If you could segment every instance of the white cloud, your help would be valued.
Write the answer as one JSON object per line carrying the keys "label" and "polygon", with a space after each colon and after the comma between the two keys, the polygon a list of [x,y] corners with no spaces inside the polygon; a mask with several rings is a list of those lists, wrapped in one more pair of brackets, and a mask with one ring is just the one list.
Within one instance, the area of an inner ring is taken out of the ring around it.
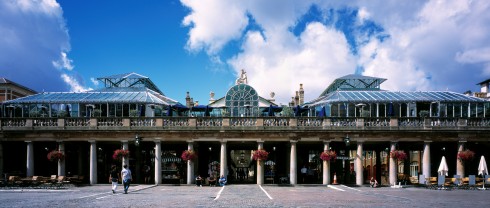
{"label": "white cloud", "polygon": [[99,84],[99,82],[96,78],[92,77],[90,79],[93,84],[93,85],[98,86]]}
{"label": "white cloud", "polygon": [[71,49],[70,44],[70,38],[66,27],[62,9],[58,3],[54,0],[5,0],[0,2],[0,55],[0,76],[5,77],[38,91],[66,91],[69,87],[61,77],[65,70],[73,70],[72,60],[68,59],[68,53]]}
{"label": "white cloud", "polygon": [[[251,84],[265,97],[271,91],[275,91],[279,102],[288,102],[300,83],[304,84],[307,98],[315,98],[336,78],[354,72],[357,65],[363,67],[365,75],[388,78],[381,88],[392,90],[449,90],[461,92],[476,87],[475,83],[484,80],[490,73],[490,1],[482,0],[469,0],[447,1],[440,0],[390,1],[381,0],[332,2],[328,1],[264,1],[254,0],[238,3],[226,1],[220,3],[216,0],[196,2],[189,0],[181,0],[192,11],[184,20],[184,25],[191,26],[188,45],[195,51],[203,50],[216,54],[228,42],[238,40],[241,50],[226,62],[238,73],[240,69],[245,68]],[[376,35],[359,32],[345,34],[335,28],[335,23],[342,18],[335,13],[346,8],[357,11],[357,20],[352,27],[357,27],[368,21],[380,26],[387,37],[381,42]],[[306,29],[295,35],[291,30],[313,4],[328,17],[329,12],[334,11],[333,23],[328,25],[308,20]],[[357,53],[351,52],[346,36],[353,34],[357,42],[355,46]],[[247,29],[250,23],[244,15],[248,15],[261,29]],[[223,27],[229,31],[223,33]]]}
{"label": "white cloud", "polygon": [[75,78],[70,76],[66,74],[61,74],[61,78],[62,78],[64,82],[68,84],[70,88],[70,91],[75,92],[81,92],[85,91],[92,90],[92,88],[86,88],[79,83]]}
{"label": "white cloud", "polygon": [[225,44],[231,40],[238,39],[248,23],[248,18],[244,9],[239,3],[239,1],[200,0],[181,0],[181,3],[185,6],[191,9],[191,13],[184,18],[183,25],[191,28],[189,32],[189,39],[187,43],[187,46],[190,51],[206,50],[209,54],[213,54],[222,49]]}
{"label": "white cloud", "polygon": [[64,69],[71,70],[75,67],[72,64],[73,61],[68,58],[66,53],[65,52],[61,52],[61,56],[59,60],[55,61],[52,61],[53,66],[57,68],[58,69]]}

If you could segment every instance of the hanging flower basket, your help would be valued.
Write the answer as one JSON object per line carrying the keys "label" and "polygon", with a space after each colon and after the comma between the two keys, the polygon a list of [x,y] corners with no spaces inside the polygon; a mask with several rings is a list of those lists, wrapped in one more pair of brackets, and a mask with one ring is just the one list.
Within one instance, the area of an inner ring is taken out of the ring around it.
{"label": "hanging flower basket", "polygon": [[331,150],[327,150],[327,151],[322,152],[320,156],[320,159],[324,161],[330,161],[336,159],[337,156],[335,151]]}
{"label": "hanging flower basket", "polygon": [[468,161],[473,159],[475,154],[473,151],[469,150],[464,150],[466,151],[462,151],[458,152],[457,157],[460,161]]}
{"label": "hanging flower basket", "polygon": [[269,153],[266,151],[262,149],[260,149],[255,151],[254,150],[253,157],[252,155],[253,160],[262,161],[260,160],[264,161],[267,160],[268,156]]}
{"label": "hanging flower basket", "polygon": [[407,158],[407,154],[404,151],[400,150],[394,150],[390,152],[390,157],[398,160],[405,160]]}
{"label": "hanging flower basket", "polygon": [[197,158],[197,155],[195,151],[191,150],[187,150],[183,151],[181,156],[182,160],[186,161],[193,160]]}
{"label": "hanging flower basket", "polygon": [[64,153],[58,150],[54,150],[50,152],[49,152],[47,156],[48,160],[53,161],[51,162],[55,162],[63,160],[65,156]]}
{"label": "hanging flower basket", "polygon": [[113,158],[115,160],[122,160],[123,157],[125,157],[129,156],[129,152],[130,154],[129,150],[119,149],[118,149],[114,151]]}

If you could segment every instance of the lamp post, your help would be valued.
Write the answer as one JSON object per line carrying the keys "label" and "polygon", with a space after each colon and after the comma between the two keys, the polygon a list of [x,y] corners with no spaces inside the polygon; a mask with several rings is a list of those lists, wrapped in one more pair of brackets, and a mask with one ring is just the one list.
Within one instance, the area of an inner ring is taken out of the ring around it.
{"label": "lamp post", "polygon": [[[349,149],[350,143],[350,139],[348,135],[346,135],[346,136],[343,140],[345,144],[345,151],[346,159],[343,159],[344,175],[344,180],[343,178],[344,184],[345,184],[349,182],[350,176],[350,154]],[[347,165],[345,164],[346,162],[347,160]]]}
{"label": "lamp post", "polygon": [[141,136],[140,138],[138,134],[136,134],[135,137],[135,146],[139,147],[137,146],[139,146],[142,139]]}

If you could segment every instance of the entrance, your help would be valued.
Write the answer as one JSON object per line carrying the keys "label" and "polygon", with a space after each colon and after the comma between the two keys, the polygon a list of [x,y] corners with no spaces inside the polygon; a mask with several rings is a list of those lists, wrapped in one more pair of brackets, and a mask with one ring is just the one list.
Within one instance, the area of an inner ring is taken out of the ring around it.
{"label": "entrance", "polygon": [[246,149],[242,149],[238,150],[230,150],[230,164],[231,168],[229,170],[229,175],[230,179],[236,183],[243,184],[249,184],[254,183],[255,178],[256,162],[255,160],[252,160],[252,150]]}

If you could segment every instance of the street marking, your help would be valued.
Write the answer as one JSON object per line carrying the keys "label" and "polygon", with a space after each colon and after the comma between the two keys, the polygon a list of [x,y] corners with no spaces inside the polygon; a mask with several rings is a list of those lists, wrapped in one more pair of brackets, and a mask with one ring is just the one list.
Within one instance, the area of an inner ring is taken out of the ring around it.
{"label": "street marking", "polygon": [[218,193],[217,196],[214,200],[217,200],[220,196],[225,187],[224,185]]}
{"label": "street marking", "polygon": [[361,192],[361,190],[350,187],[343,185],[340,186],[353,190],[355,190]]}
{"label": "street marking", "polygon": [[259,186],[262,190],[268,197],[268,198],[272,200],[273,199],[264,188],[260,185]]}
{"label": "street marking", "polygon": [[339,191],[343,191],[343,192],[346,190],[341,189],[331,185],[326,186],[328,187]]}

